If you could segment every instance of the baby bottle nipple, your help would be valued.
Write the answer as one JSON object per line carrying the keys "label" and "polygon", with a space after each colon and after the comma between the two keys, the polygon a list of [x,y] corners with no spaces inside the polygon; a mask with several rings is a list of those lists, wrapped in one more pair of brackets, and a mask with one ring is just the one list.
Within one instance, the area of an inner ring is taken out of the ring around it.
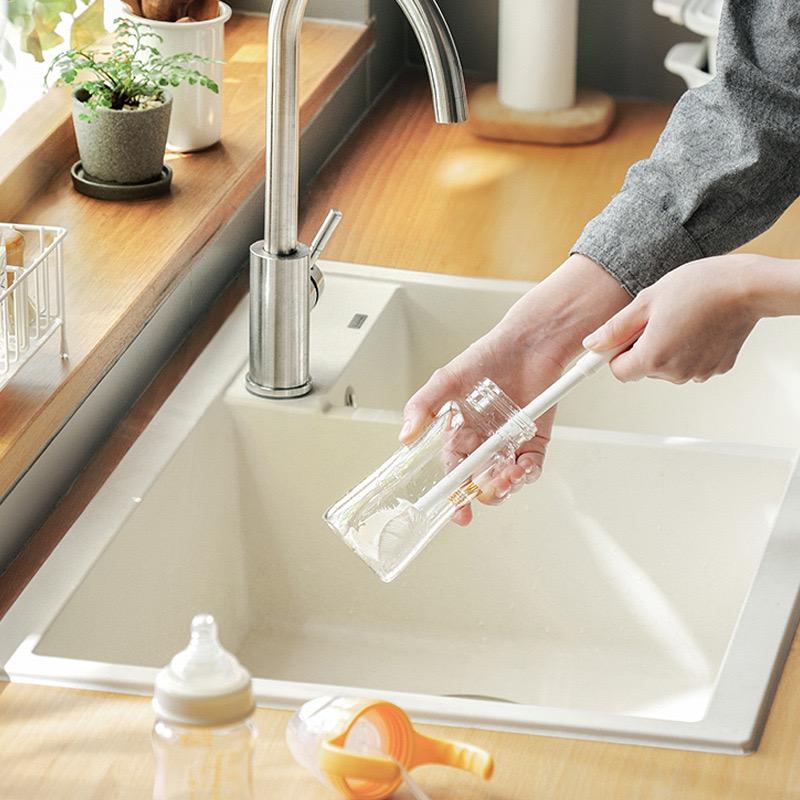
{"label": "baby bottle nipple", "polygon": [[250,715],[254,708],[250,675],[234,656],[220,644],[216,621],[211,615],[201,614],[192,619],[190,642],[187,647],[176,655],[157,677],[153,708],[160,717],[197,725],[215,725],[238,720]]}

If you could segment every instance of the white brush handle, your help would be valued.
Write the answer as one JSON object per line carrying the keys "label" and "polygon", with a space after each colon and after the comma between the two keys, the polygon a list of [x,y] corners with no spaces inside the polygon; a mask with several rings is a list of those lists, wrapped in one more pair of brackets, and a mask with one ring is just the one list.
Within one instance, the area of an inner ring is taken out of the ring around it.
{"label": "white brush handle", "polygon": [[564,398],[571,390],[585,379],[596,373],[628,345],[618,349],[599,353],[588,351],[584,353],[570,369],[565,372],[562,376],[524,407],[522,411],[530,420],[534,421]]}
{"label": "white brush handle", "polygon": [[459,464],[428,492],[414,504],[419,510],[426,513],[448,497],[479,470],[484,467],[495,452],[502,448],[507,440],[518,428],[519,422],[530,424],[555,405],[580,383],[598,371],[618,354],[630,346],[630,341],[621,347],[600,353],[586,351],[572,367],[557,380],[529,403]]}

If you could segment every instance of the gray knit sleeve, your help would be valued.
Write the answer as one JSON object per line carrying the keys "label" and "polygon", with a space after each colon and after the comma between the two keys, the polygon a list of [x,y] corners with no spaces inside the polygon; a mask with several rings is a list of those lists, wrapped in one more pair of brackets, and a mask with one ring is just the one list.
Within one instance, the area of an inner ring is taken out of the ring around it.
{"label": "gray knit sleeve", "polygon": [[620,191],[597,217],[589,222],[571,251],[590,257],[609,271],[632,296],[685,262],[731,251],[766,230],[800,193],[800,0],[728,0],[723,10],[720,31],[717,75],[706,85],[686,92],[678,102],[650,158],[632,165]]}

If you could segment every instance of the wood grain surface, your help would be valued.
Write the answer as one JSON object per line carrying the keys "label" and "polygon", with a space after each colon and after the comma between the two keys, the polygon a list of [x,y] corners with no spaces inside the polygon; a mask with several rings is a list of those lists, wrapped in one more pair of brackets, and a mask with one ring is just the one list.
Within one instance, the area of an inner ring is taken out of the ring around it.
{"label": "wood grain surface", "polygon": [[[483,730],[420,726],[426,734],[463,739],[493,752],[496,763],[495,776],[487,783],[449,768],[424,767],[413,773],[433,800],[791,800],[800,796],[800,740],[797,730],[800,707],[800,657],[796,646],[787,666],[759,753],[749,756],[728,756],[502,733]],[[153,771],[149,734],[154,716],[147,698],[12,684],[0,684],[0,796],[5,800],[140,800],[150,797]],[[261,708],[255,713],[260,735],[255,766],[255,797],[287,800],[331,800],[334,796],[294,762],[283,740],[289,713]],[[395,797],[411,800],[404,790]]]}
{"label": "wood grain surface", "polygon": [[17,215],[23,211],[27,205],[52,179],[64,166],[65,159],[75,153],[77,147],[71,117],[70,91],[66,88],[52,89],[26,111],[11,127],[0,136],[0,221],[17,221]]}
{"label": "wood grain surface", "polygon": [[[433,125],[427,84],[420,74],[403,77],[370,118],[343,147],[313,185],[306,205],[309,213],[303,231],[306,242],[329,206],[340,207],[345,217],[324,254],[327,258],[453,274],[540,280],[564,259],[587,221],[603,208],[620,186],[631,163],[648,155],[670,114],[669,105],[643,101],[618,101],[616,122],[607,139],[592,144],[564,147],[484,141],[472,135],[468,125]],[[786,258],[800,256],[800,205],[798,201],[768,232],[743,249]]]}
{"label": "wood grain surface", "polygon": [[[340,259],[464,274],[519,278],[541,277],[560,261],[584,220],[614,192],[629,163],[650,149],[668,112],[664,106],[644,103],[622,103],[617,127],[603,144],[563,150],[474,141],[464,129],[432,126],[426,88],[418,76],[397,85],[315,183],[305,208],[304,229],[311,233],[323,210],[335,203],[345,211],[346,221],[325,254]],[[758,753],[750,756],[728,756],[473,730],[424,727],[429,733],[466,739],[495,753],[497,774],[488,784],[449,769],[426,767],[415,773],[433,800],[790,800],[800,797],[800,644],[795,639]],[[148,735],[153,716],[146,698],[0,683],[0,797],[4,800],[139,800],[150,796],[153,766]],[[154,382],[9,573],[0,582],[0,614],[92,496],[247,288],[243,279],[232,285]],[[261,709],[255,714],[261,735],[256,764],[256,798],[323,800],[334,797],[292,761],[283,741],[288,713]],[[779,256],[800,252],[796,207],[756,247]],[[480,164],[489,165],[482,181]]]}

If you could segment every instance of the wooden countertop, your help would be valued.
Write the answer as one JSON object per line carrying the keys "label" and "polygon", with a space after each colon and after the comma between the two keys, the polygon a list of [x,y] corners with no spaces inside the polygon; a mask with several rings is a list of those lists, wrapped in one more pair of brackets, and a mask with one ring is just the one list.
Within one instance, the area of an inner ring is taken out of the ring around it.
{"label": "wooden countertop", "polygon": [[[583,223],[615,191],[631,161],[649,152],[669,112],[665,106],[648,103],[622,103],[619,123],[608,141],[585,147],[555,149],[484,142],[472,139],[464,127],[433,127],[423,81],[417,76],[402,81],[381,103],[315,183],[306,202],[304,229],[310,233],[327,205],[340,204],[346,218],[326,255],[339,259],[457,273],[519,278],[540,277],[560,261]],[[496,775],[489,784],[444,768],[425,768],[417,774],[433,800],[723,800],[788,800],[800,796],[800,640],[794,641],[758,753],[747,757],[719,755],[463,729],[425,728],[430,732],[462,738],[493,751],[497,762]],[[5,800],[34,800],[67,797],[77,800],[138,800],[149,796],[152,774],[149,736],[152,714],[145,698],[0,683],[0,796]],[[247,288],[243,279],[231,287],[170,362],[0,584],[0,613],[7,607],[85,505]],[[256,796],[324,800],[333,796],[293,763],[282,738],[288,713],[262,709],[255,714],[261,734],[256,766]],[[758,245],[765,252],[782,256],[800,252],[800,229],[797,206]]]}
{"label": "wooden countertop", "polygon": [[[51,342],[0,394],[0,499],[47,444],[143,326],[165,295],[169,293],[191,264],[192,260],[263,178],[267,17],[234,15],[225,28],[226,61],[223,98],[224,108],[222,142],[203,153],[167,156],[174,173],[172,193],[162,198],[125,204],[109,203],[82,196],[72,189],[68,167],[77,157],[70,123],[58,124],[61,165],[48,165],[55,177],[25,207],[16,210],[13,222],[57,224],[69,230],[64,246],[70,361],[65,364],[58,359],[56,342]],[[300,83],[301,124],[307,123],[366,51],[372,40],[371,27],[307,21],[302,28]],[[2,139],[12,147],[32,121],[46,112],[48,119],[65,115],[69,96],[54,92]]]}
{"label": "wooden countertop", "polygon": [[[529,280],[543,278],[563,260],[587,221],[602,209],[621,184],[629,165],[649,154],[668,117],[670,106],[651,102],[622,102],[614,130],[607,140],[584,146],[559,147],[493,143],[472,137],[468,125],[433,125],[427,86],[418,76],[404,79],[340,151],[311,187],[303,233],[307,241],[327,208],[334,205],[344,211],[344,219],[325,252],[325,258],[454,274]],[[745,249],[795,259],[800,253],[800,201],[768,231]]]}

